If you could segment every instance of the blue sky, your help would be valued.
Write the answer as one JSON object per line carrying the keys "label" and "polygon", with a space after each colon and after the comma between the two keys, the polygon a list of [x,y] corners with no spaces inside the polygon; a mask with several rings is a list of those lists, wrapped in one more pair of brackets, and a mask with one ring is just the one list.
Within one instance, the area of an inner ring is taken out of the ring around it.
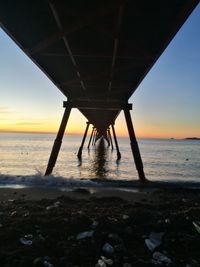
{"label": "blue sky", "polygon": [[[131,97],[129,102],[133,104],[132,118],[135,126],[136,132],[139,137],[173,137],[200,136],[200,32],[199,28],[200,22],[200,4],[192,14],[140,85],[134,95]],[[62,102],[65,98],[51,82],[13,42],[0,28],[0,131],[11,131],[14,129],[21,131],[56,131],[58,127],[63,113]],[[77,131],[75,126],[79,125],[79,131],[84,131],[85,125],[85,119],[78,111],[74,110],[70,119],[69,124],[68,131],[72,133]],[[126,134],[126,126],[122,113],[116,123],[117,132],[123,135]]]}

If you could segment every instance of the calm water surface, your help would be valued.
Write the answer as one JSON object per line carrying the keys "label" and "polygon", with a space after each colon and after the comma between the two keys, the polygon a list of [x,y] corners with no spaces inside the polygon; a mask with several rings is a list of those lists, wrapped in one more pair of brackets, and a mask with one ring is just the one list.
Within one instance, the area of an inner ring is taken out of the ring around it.
{"label": "calm water surface", "polygon": [[[88,152],[87,148],[88,140],[86,141],[82,156],[82,161],[79,162],[76,155],[80,145],[82,137],[77,136],[68,135],[64,137],[62,146],[53,175],[58,176],[75,179],[90,178],[115,179],[130,180],[137,179],[137,176],[128,138],[118,138],[120,150],[122,157],[118,163],[116,160],[116,150],[112,150],[106,146],[103,148],[98,146],[92,146]],[[144,165],[144,169],[147,177],[152,180],[165,180],[200,181],[200,141],[192,140],[174,140],[152,139],[139,139],[138,141]],[[10,134],[0,133],[0,179],[6,175],[18,176],[25,175],[43,175],[48,161],[55,135],[47,134]]]}

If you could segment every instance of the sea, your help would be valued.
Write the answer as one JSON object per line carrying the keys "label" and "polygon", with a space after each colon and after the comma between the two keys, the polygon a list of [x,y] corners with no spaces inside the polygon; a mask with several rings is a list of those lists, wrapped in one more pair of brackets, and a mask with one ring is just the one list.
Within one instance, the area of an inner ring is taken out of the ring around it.
{"label": "sea", "polygon": [[[82,136],[76,135],[65,135],[63,139],[62,146],[54,169],[52,175],[48,176],[44,176],[49,157],[56,134],[4,133],[0,133],[0,186],[39,186],[62,187],[68,186],[72,184],[79,185],[94,185],[97,181],[101,181],[105,183],[109,181],[134,181],[138,180],[138,176],[131,150],[129,138],[118,138],[119,148],[122,156],[121,160],[117,160],[117,155],[115,147],[113,150],[105,143],[104,147],[97,145],[92,145],[87,149],[89,136],[86,140],[82,155],[82,161],[78,160],[77,153],[82,140]],[[172,139],[138,139],[138,143],[143,161],[145,174],[148,179],[153,181],[176,182],[200,182],[200,140]]]}

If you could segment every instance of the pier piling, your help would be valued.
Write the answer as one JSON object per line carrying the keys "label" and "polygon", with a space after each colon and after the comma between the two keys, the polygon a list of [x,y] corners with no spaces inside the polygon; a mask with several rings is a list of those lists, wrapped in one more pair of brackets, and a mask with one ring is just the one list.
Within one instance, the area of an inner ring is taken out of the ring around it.
{"label": "pier piling", "polygon": [[113,135],[114,139],[117,152],[117,160],[120,160],[121,158],[121,153],[120,153],[117,139],[114,126],[112,123],[111,128],[112,126]]}
{"label": "pier piling", "polygon": [[55,139],[54,143],[49,160],[45,174],[46,175],[44,176],[49,175],[52,173],[54,167],[57,160],[58,154],[59,153],[62,142],[63,137],[66,127],[70,115],[71,109],[71,107],[66,107],[64,112],[62,120],[58,131],[56,139]]}
{"label": "pier piling", "polygon": [[130,142],[131,147],[133,156],[135,162],[136,168],[138,172],[139,178],[141,181],[145,181],[146,179],[143,168],[142,158],[141,157],[139,147],[136,138],[135,134],[131,117],[130,112],[128,109],[124,109],[124,113],[126,121],[129,134]]}
{"label": "pier piling", "polygon": [[111,148],[112,151],[113,149],[113,145],[112,138],[110,130],[110,128],[109,127],[107,133],[108,131],[108,136],[110,140]]}
{"label": "pier piling", "polygon": [[91,142],[93,137],[94,132],[94,128],[93,126],[91,134],[88,145],[88,150],[89,150]]}
{"label": "pier piling", "polygon": [[84,134],[81,145],[78,152],[77,156],[80,160],[82,156],[82,150],[84,145],[88,130],[90,123],[88,122],[87,121],[86,126],[85,133]]}

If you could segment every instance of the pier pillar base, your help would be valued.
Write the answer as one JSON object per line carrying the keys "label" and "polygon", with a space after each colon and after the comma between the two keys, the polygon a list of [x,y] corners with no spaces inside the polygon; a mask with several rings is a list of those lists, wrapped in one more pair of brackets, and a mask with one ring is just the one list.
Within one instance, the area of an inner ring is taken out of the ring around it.
{"label": "pier pillar base", "polygon": [[141,181],[145,181],[146,179],[143,168],[142,158],[141,157],[139,147],[136,138],[133,126],[131,117],[130,112],[128,109],[124,109],[124,112],[126,121],[129,134],[130,139],[130,143],[134,159],[137,171],[138,171],[139,178]]}
{"label": "pier pillar base", "polygon": [[82,156],[82,150],[84,145],[88,130],[90,124],[88,121],[87,123],[84,135],[82,141],[82,142],[77,155],[77,156],[80,160]]}
{"label": "pier pillar base", "polygon": [[113,135],[114,139],[117,152],[117,160],[120,160],[121,158],[121,153],[120,153],[117,139],[115,131],[114,125],[111,125],[113,133]]}
{"label": "pier pillar base", "polygon": [[94,128],[93,126],[92,131],[89,141],[87,149],[88,148],[89,150],[90,146],[93,136],[94,132]]}
{"label": "pier pillar base", "polygon": [[108,136],[110,140],[111,148],[112,151],[113,149],[113,145],[111,133],[109,127],[108,129],[107,133],[108,131]]}
{"label": "pier pillar base", "polygon": [[96,141],[97,131],[95,127],[94,131],[92,143],[93,147],[95,145]]}
{"label": "pier pillar base", "polygon": [[70,114],[71,110],[71,107],[66,107],[64,112],[62,120],[55,140],[54,143],[49,160],[45,174],[45,176],[50,175],[52,172],[57,160],[58,155],[62,142],[62,140],[65,130]]}

